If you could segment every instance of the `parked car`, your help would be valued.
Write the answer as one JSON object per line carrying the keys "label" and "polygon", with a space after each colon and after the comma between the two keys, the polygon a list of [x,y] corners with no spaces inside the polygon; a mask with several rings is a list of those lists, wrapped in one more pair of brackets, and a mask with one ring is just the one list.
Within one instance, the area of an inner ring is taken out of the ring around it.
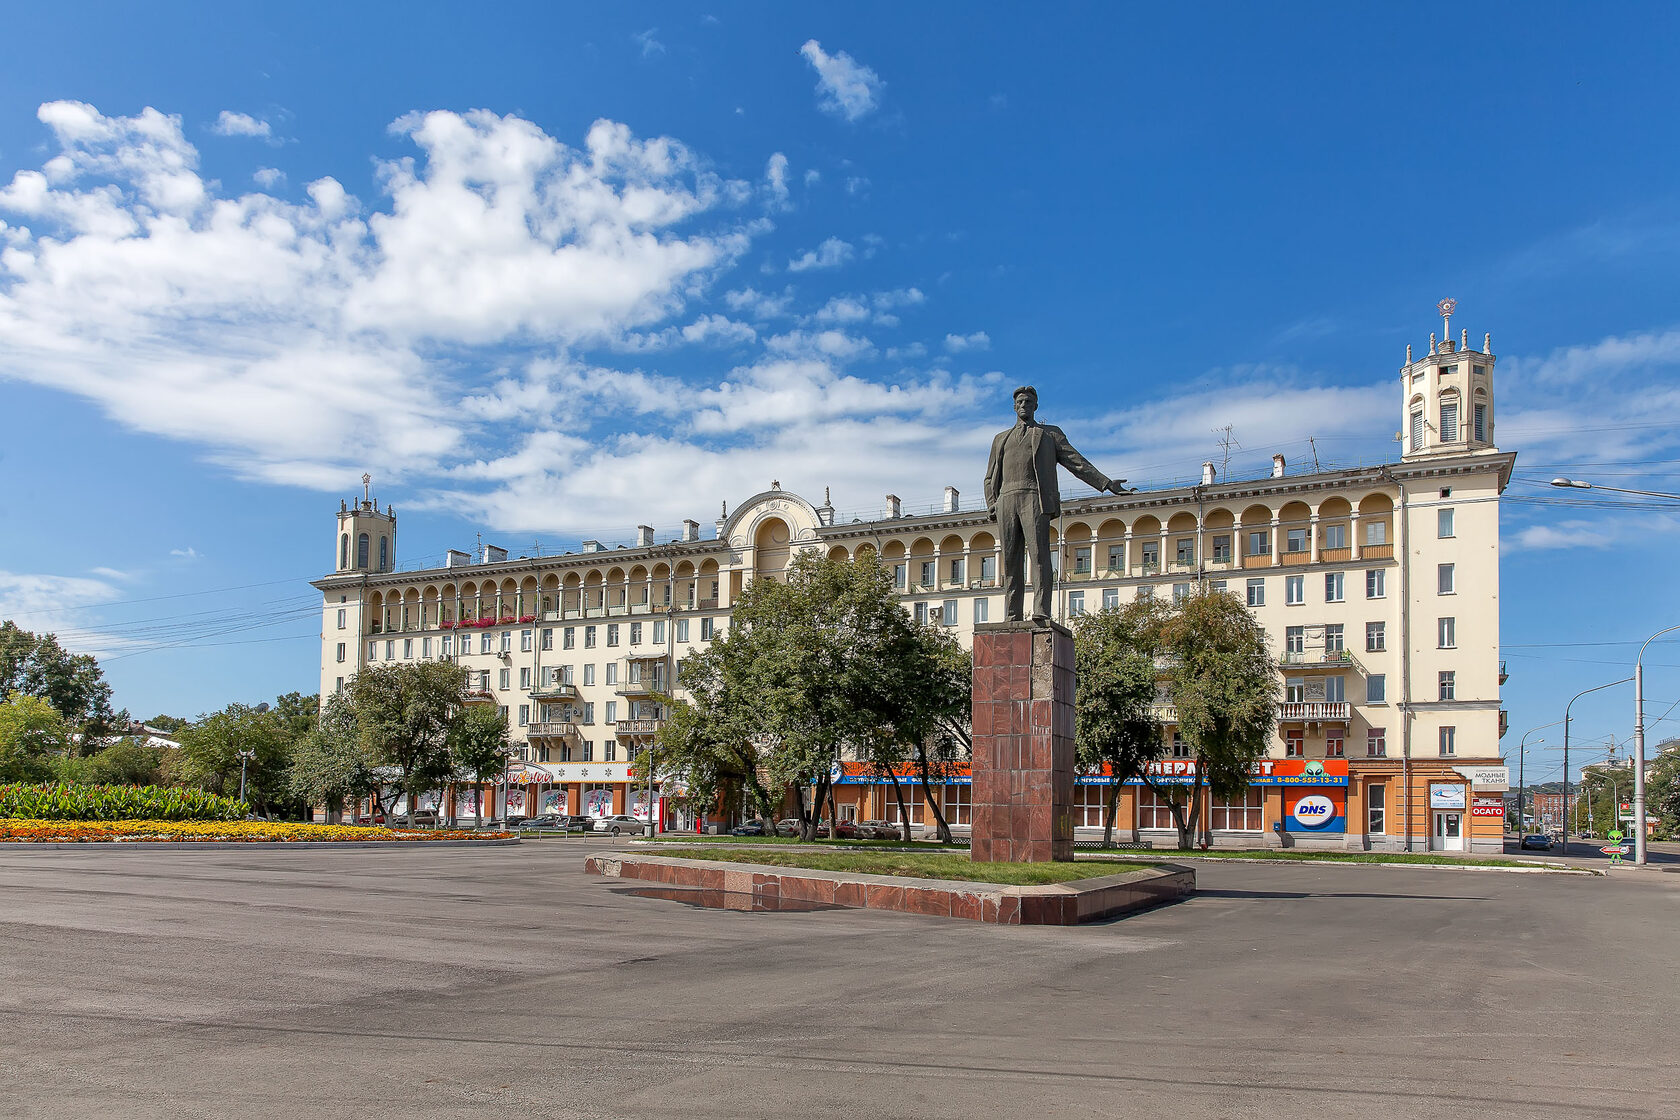
{"label": "parked car", "polygon": [[593,831],[600,833],[609,833],[615,837],[623,834],[640,835],[646,831],[644,822],[628,814],[619,814],[600,818],[594,822]]}
{"label": "parked car", "polygon": [[764,820],[755,819],[744,822],[730,830],[730,835],[739,836],[766,836],[767,832]]}
{"label": "parked car", "polygon": [[786,837],[798,837],[802,830],[802,821],[797,818],[785,818],[776,822],[775,829],[776,835]]}
{"label": "parked car", "polygon": [[834,832],[837,838],[850,840],[863,838],[863,833],[856,821],[842,820],[835,823]]}
{"label": "parked car", "polygon": [[860,822],[858,826],[861,838],[877,839],[902,840],[904,835],[901,826],[883,821],[876,820]]}
{"label": "parked car", "polygon": [[1546,834],[1536,833],[1522,836],[1520,843],[1520,850],[1539,850],[1550,851],[1553,846],[1552,839]]}
{"label": "parked car", "polygon": [[[414,809],[412,813],[412,824],[417,827],[437,827],[439,823],[439,814],[437,809]],[[397,814],[405,823],[410,819],[402,814]]]}
{"label": "parked car", "polygon": [[539,814],[519,821],[518,827],[525,828],[554,829],[562,828],[568,819],[565,815],[549,813],[547,814]]}
{"label": "parked car", "polygon": [[566,831],[588,832],[594,830],[595,818],[582,815],[560,815],[561,825]]}

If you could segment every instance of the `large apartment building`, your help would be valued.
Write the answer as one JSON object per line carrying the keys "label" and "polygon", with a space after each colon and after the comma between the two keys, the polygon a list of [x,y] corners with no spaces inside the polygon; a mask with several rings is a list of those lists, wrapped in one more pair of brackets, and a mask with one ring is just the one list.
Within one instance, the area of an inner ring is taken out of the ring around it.
{"label": "large apartment building", "polygon": [[[1144,595],[1181,596],[1201,581],[1243,598],[1271,637],[1283,689],[1275,739],[1243,799],[1207,804],[1202,841],[1217,845],[1293,845],[1383,849],[1501,850],[1507,773],[1500,758],[1502,664],[1499,654],[1499,501],[1516,457],[1495,447],[1492,352],[1432,337],[1428,352],[1399,370],[1401,458],[1385,465],[1291,474],[1280,455],[1266,478],[1222,479],[1208,463],[1197,486],[1068,499],[1056,526],[1055,608],[1064,620]],[[947,487],[941,511],[907,516],[891,494],[879,519],[839,523],[826,493],[820,506],[775,484],[734,506],[705,537],[694,520],[670,541],[641,525],[635,544],[607,547],[593,540],[564,555],[511,558],[493,546],[428,570],[396,571],[395,515],[365,495],[338,511],[334,572],[313,583],[323,594],[321,694],[334,691],[367,662],[450,658],[467,670],[471,701],[501,706],[522,754],[486,811],[646,814],[645,776],[634,763],[665,717],[656,695],[681,695],[680,661],[727,630],[731,608],[751,579],[778,574],[804,549],[844,558],[872,551],[890,567],[906,609],[947,627],[967,647],[975,624],[1002,617],[996,525]],[[1169,841],[1170,813],[1149,785],[1133,780],[1121,793],[1118,827],[1127,839]],[[890,787],[842,764],[838,803],[842,816],[894,820],[899,812]],[[1158,712],[1170,744],[1154,778],[1182,782],[1188,756],[1164,697]],[[1081,777],[1076,821],[1083,830],[1100,825],[1108,778]],[[967,820],[967,779],[959,777],[934,792],[955,824]],[[688,826],[673,792],[653,784],[654,809],[667,825]],[[471,789],[449,808],[470,816]]]}

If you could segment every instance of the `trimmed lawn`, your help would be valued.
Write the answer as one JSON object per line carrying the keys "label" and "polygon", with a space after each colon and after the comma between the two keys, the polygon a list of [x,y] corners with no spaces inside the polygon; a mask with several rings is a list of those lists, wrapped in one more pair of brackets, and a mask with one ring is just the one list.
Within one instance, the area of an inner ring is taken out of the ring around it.
{"label": "trimmed lawn", "polygon": [[[1418,853],[1349,852],[1291,850],[1215,850],[1204,851],[1162,850],[1150,853],[1152,857],[1169,860],[1208,858],[1310,862],[1371,863],[1398,863],[1444,866],[1530,867],[1541,866],[1565,866],[1493,857],[1485,858],[1458,857]],[[1094,853],[1088,858],[1107,859]]]}
{"label": "trimmed lawn", "polygon": [[944,844],[933,841],[890,839],[836,838],[831,840],[825,835],[819,835],[814,841],[802,841],[797,837],[759,836],[703,835],[672,833],[651,838],[655,843],[689,845],[705,844],[778,845],[818,844],[839,847],[884,848],[907,848],[944,850],[967,849],[967,845]]}
{"label": "trimmed lawn", "polygon": [[898,852],[824,852],[732,851],[698,847],[673,849],[659,854],[676,857],[816,870],[1018,885],[1039,885],[1074,881],[1144,869],[1147,865],[1121,862],[974,863],[965,855],[941,852],[912,853]]}

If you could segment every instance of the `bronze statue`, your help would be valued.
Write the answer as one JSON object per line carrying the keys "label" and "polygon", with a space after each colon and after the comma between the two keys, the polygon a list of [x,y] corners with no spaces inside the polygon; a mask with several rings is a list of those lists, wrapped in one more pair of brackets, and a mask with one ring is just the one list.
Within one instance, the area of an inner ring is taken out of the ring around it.
{"label": "bronze statue", "polygon": [[1005,621],[1023,621],[1024,568],[1027,548],[1031,549],[1034,583],[1033,619],[1048,619],[1051,615],[1051,578],[1049,521],[1061,511],[1056,469],[1059,463],[1093,488],[1118,494],[1128,493],[1124,479],[1109,479],[1073,448],[1060,428],[1034,421],[1039,397],[1032,386],[1016,388],[1013,400],[1018,423],[994,437],[984,487],[988,510],[998,524],[1002,551]]}

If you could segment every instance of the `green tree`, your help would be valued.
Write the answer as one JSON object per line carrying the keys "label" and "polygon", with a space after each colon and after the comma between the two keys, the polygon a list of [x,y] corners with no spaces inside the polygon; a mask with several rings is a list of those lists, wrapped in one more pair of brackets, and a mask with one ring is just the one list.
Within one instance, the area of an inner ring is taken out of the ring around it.
{"label": "green tree", "polygon": [[[448,750],[457,774],[469,777],[481,786],[494,780],[505,770],[511,748],[507,718],[497,707],[483,704],[462,705],[451,721],[447,736]],[[483,822],[482,792],[475,791],[475,827],[481,827]]]}
{"label": "green tree", "polygon": [[1246,793],[1253,764],[1264,755],[1275,729],[1279,688],[1278,672],[1268,646],[1265,631],[1236,596],[1203,586],[1177,604],[1161,627],[1161,645],[1169,694],[1176,708],[1180,734],[1195,755],[1190,785],[1155,784],[1146,773],[1144,778],[1169,805],[1179,833],[1179,849],[1191,849],[1200,823],[1203,800],[1197,793],[1205,786],[1215,798],[1230,799]]}
{"label": "green tree", "polygon": [[[203,717],[177,732],[181,746],[170,761],[170,776],[174,781],[226,796],[239,796],[243,761],[247,799],[263,816],[273,815],[287,807],[290,801],[288,781],[292,741],[283,722],[267,705],[256,707],[237,702]],[[249,759],[241,759],[241,750],[253,752]]]}
{"label": "green tree", "polygon": [[407,823],[412,825],[415,800],[423,793],[440,789],[453,773],[448,741],[450,722],[464,701],[465,675],[456,665],[438,660],[409,663],[396,662],[365,666],[346,685],[361,742],[380,763],[395,769],[398,780],[385,807],[388,817],[399,793],[407,794]]}
{"label": "green tree", "polygon": [[1654,751],[1655,756],[1647,786],[1647,813],[1659,817],[1658,828],[1670,838],[1680,834],[1680,743],[1670,742],[1657,745]]}
{"label": "green tree", "polygon": [[146,725],[167,733],[177,731],[186,726],[190,721],[183,718],[161,714],[144,721]]}
{"label": "green tree", "polygon": [[45,779],[51,772],[51,759],[69,754],[72,734],[62,715],[45,699],[14,690],[0,706],[0,782],[33,782]]}
{"label": "green tree", "polygon": [[932,623],[917,624],[899,607],[894,615],[883,615],[880,629],[861,653],[875,669],[859,675],[856,703],[869,712],[869,718],[857,722],[854,749],[876,775],[891,782],[906,841],[911,838],[900,771],[913,768],[940,840],[949,844],[953,836],[936,792],[957,773],[958,767],[972,758],[972,658],[942,626]]}
{"label": "green tree", "polygon": [[1159,759],[1166,750],[1161,725],[1153,713],[1157,698],[1157,658],[1169,609],[1162,601],[1151,598],[1075,618],[1073,627],[1078,685],[1075,700],[1077,758],[1080,769],[1093,774],[1106,765],[1112,778],[1104,814],[1104,847],[1112,846],[1119,795],[1126,780],[1144,775],[1149,762]]}
{"label": "green tree", "polygon": [[307,806],[323,805],[328,823],[338,823],[346,802],[353,802],[374,792],[378,785],[374,770],[374,761],[361,739],[347,693],[338,693],[329,696],[316,724],[294,743],[287,781],[288,792]]}
{"label": "green tree", "polygon": [[85,759],[82,780],[97,784],[132,785],[141,786],[162,784],[163,780],[166,748],[150,746],[143,737],[126,736]]}
{"label": "green tree", "polygon": [[51,633],[39,637],[8,620],[0,623],[0,694],[9,695],[16,691],[48,701],[74,732],[81,734],[89,754],[93,743],[127,723],[126,713],[115,713],[111,707],[112,692],[94,656],[70,654]]}

